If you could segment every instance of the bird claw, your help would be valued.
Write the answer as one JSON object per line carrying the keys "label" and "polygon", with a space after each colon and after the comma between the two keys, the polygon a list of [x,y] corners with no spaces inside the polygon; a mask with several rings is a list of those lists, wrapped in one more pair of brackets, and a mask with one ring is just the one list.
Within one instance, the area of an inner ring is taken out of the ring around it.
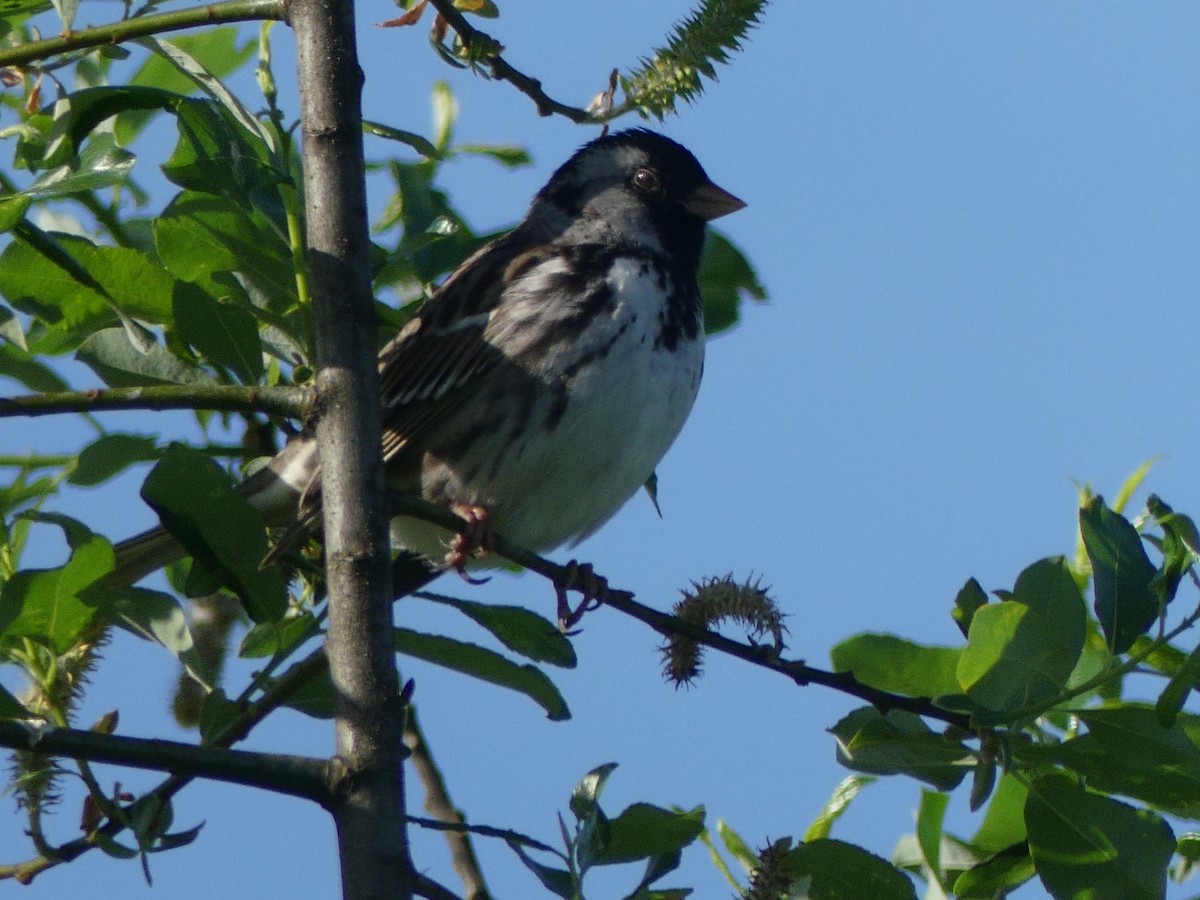
{"label": "bird claw", "polygon": [[450,509],[467,522],[466,527],[451,540],[441,567],[445,569],[454,569],[468,584],[477,585],[486,583],[490,578],[477,578],[467,574],[466,567],[472,557],[481,557],[490,552],[492,541],[488,510],[482,506],[466,504],[454,504]]}
{"label": "bird claw", "polygon": [[[596,575],[591,564],[572,560],[565,565],[562,575],[554,581],[557,598],[557,613],[560,632],[568,636],[574,633],[570,629],[579,622],[586,613],[599,607],[607,599],[609,591],[607,580],[602,576]],[[582,599],[573,609],[567,597],[569,590],[575,590],[581,593]]]}

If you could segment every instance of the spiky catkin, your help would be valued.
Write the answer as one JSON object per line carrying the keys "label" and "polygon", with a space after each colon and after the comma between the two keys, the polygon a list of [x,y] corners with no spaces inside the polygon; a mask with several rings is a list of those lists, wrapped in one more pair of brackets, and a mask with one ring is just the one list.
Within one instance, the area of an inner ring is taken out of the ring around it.
{"label": "spiky catkin", "polygon": [[791,863],[792,842],[790,838],[783,838],[769,844],[758,853],[758,865],[751,874],[750,884],[742,895],[742,900],[778,900],[782,897],[786,897],[795,879]]}
{"label": "spiky catkin", "polygon": [[657,48],[649,58],[641,58],[639,67],[621,78],[621,86],[629,102],[645,114],[661,119],[674,110],[677,98],[690,103],[703,91],[702,77],[716,80],[714,64],[727,62],[730,52],[738,50],[746,33],[758,23],[767,0],[704,0],[694,12],[676,25],[665,47]]}
{"label": "spiky catkin", "polygon": [[[90,672],[97,664],[100,650],[111,640],[108,631],[96,628],[94,633],[81,638],[80,642],[65,652],[56,655],[49,648],[33,647],[26,663],[47,677],[37,678],[18,699],[29,712],[31,718],[56,723],[68,720],[70,712],[79,702]],[[58,800],[55,783],[62,770],[46,755],[25,751],[14,751],[11,756],[11,789],[17,799],[18,805],[28,809],[35,817]]]}
{"label": "spiky catkin", "polygon": [[[682,590],[682,598],[674,608],[675,616],[688,623],[707,630],[726,621],[743,626],[753,642],[769,634],[776,652],[783,651],[783,615],[760,580],[752,576],[741,582],[734,581],[731,573],[721,577],[708,578],[692,584],[692,590]],[[690,638],[676,635],[670,637],[662,649],[665,676],[678,687],[688,685],[701,673],[702,645]]]}

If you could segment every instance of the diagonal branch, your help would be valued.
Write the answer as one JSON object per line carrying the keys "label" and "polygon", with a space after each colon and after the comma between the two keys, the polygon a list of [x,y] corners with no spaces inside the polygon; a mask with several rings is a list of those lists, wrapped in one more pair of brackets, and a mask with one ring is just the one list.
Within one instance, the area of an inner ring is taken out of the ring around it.
{"label": "diagonal branch", "polygon": [[[486,52],[483,61],[494,78],[508,82],[534,101],[539,115],[544,116],[555,114],[561,115],[578,124],[587,123],[601,124],[608,116],[599,117],[588,110],[559,102],[548,96],[543,89],[540,81],[514,68],[497,52]],[[450,0],[429,0],[441,17],[447,21],[468,48],[500,47],[497,41],[474,27]]]}
{"label": "diagonal branch", "polygon": [[[686,637],[710,648],[785,676],[799,685],[818,684],[864,700],[881,711],[903,710],[971,730],[970,716],[940,708],[929,698],[914,698],[874,688],[859,682],[851,673],[830,671],[812,667],[800,660],[782,659],[773,647],[755,645],[734,640],[637,602],[629,591],[609,589],[603,600],[604,604],[647,624],[661,635]],[[570,570],[514,544],[500,535],[492,535],[492,550],[499,555],[558,584],[569,583]],[[414,516],[448,529],[461,532],[468,527],[465,521],[447,509],[409,495],[393,496],[393,513]]]}
{"label": "diagonal branch", "polygon": [[425,790],[425,809],[433,815],[439,823],[450,826],[445,832],[445,838],[451,854],[452,864],[463,885],[467,900],[488,900],[490,896],[467,829],[463,813],[454,806],[441,773],[434,760],[417,720],[416,709],[410,704],[406,720],[404,740],[409,752],[409,760]]}

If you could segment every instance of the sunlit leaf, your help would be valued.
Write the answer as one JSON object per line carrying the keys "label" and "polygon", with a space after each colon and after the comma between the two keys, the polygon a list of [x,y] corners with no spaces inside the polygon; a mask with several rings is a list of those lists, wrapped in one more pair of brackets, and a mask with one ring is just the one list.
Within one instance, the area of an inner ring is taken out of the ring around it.
{"label": "sunlit leaf", "polygon": [[1127,520],[1107,507],[1100,496],[1095,496],[1079,510],[1079,518],[1081,533],[1093,570],[1096,615],[1109,641],[1109,646],[1114,655],[1126,652],[1136,638],[1145,632],[1156,619],[1159,612],[1159,601],[1149,586],[1157,573],[1145,551],[1140,536]]}
{"label": "sunlit leaf", "polygon": [[[1159,900],[1165,893],[1166,869],[1176,845],[1170,826],[1158,815],[1085,790],[1076,780],[1062,773],[1050,773],[1033,780],[1025,810],[1031,855],[1043,884],[1055,898],[1101,896],[1133,900]],[[1099,885],[1104,886],[1102,895],[1095,892]]]}
{"label": "sunlit leaf", "polygon": [[394,632],[395,648],[401,654],[421,659],[524,694],[542,706],[551,720],[570,719],[570,713],[562,696],[547,676],[534,666],[517,664],[495,652],[482,647],[443,636],[422,633],[398,627]]}

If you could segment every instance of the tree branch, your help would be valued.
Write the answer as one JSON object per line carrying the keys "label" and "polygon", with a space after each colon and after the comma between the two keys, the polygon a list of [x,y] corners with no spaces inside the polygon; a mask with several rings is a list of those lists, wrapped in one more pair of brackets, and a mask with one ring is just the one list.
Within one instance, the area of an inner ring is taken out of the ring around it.
{"label": "tree branch", "polygon": [[0,746],[57,757],[64,757],[188,775],[254,787],[328,804],[328,764],[325,760],[289,755],[241,751],[169,741],[119,736],[68,728],[44,727],[12,720],[0,720]]}
{"label": "tree branch", "polygon": [[[266,690],[258,702],[249,706],[239,715],[219,729],[210,742],[210,747],[227,747],[243,739],[255,725],[284,703],[297,691],[323,670],[327,664],[323,651],[318,650],[292,668]],[[61,863],[70,862],[97,846],[96,835],[89,835],[66,843],[56,848],[53,855],[43,855],[22,863],[0,869],[0,878],[11,877],[23,884],[29,884],[41,873]],[[145,795],[166,802],[194,779],[191,774],[173,774]],[[95,834],[113,839],[128,827],[122,819],[111,818]]]}
{"label": "tree branch", "polygon": [[[930,698],[913,698],[874,688],[859,682],[850,672],[833,672],[812,667],[801,661],[780,658],[774,648],[736,641],[636,602],[631,592],[610,588],[602,600],[604,604],[643,622],[664,636],[679,635],[713,649],[785,676],[799,685],[818,684],[862,699],[881,711],[903,710],[967,729],[971,729],[970,716],[936,707]],[[492,536],[493,552],[558,584],[567,580],[569,570],[514,544],[497,534]],[[410,495],[395,495],[392,501],[393,513],[414,516],[448,529],[461,532],[468,524],[449,510]]]}
{"label": "tree branch", "polygon": [[[407,712],[404,739],[409,752],[409,760],[425,790],[425,809],[441,823],[460,826],[465,825],[465,815],[454,806],[441,773],[434,761],[417,719],[416,708],[410,705]],[[488,900],[490,896],[467,830],[460,828],[447,830],[444,835],[451,854],[452,864],[463,885],[467,900]]]}
{"label": "tree branch", "polygon": [[76,32],[70,32],[50,39],[28,43],[0,51],[0,67],[13,67],[63,53],[100,46],[117,44],[140,37],[217,23],[267,19],[286,20],[286,0],[228,0],[224,2],[196,6],[171,12],[144,16]]}
{"label": "tree branch", "polygon": [[54,414],[122,410],[202,409],[237,412],[263,412],[293,418],[303,418],[307,409],[311,389],[297,386],[267,387],[216,385],[161,385],[123,388],[97,389],[75,392],[56,392],[0,398],[0,418],[19,416],[29,417]]}
{"label": "tree branch", "polygon": [[307,251],[313,302],[318,398],[317,427],[328,594],[327,653],[336,702],[336,758],[343,776],[335,781],[332,811],[338,837],[344,900],[388,900],[411,897],[417,880],[408,847],[402,762],[404,701],[400,694],[393,644],[387,497],[380,449],[381,413],[362,136],[361,73],[357,56],[353,0],[295,0],[289,9],[297,47]]}
{"label": "tree branch", "polygon": [[[539,115],[544,116],[555,114],[561,115],[578,124],[585,123],[602,124],[609,116],[598,117],[588,110],[562,103],[551,98],[544,92],[540,81],[519,71],[509,64],[498,52],[486,54],[484,60],[493,78],[508,82],[534,101]],[[430,0],[431,4],[456,32],[466,46],[500,46],[494,39],[475,28],[455,6],[452,0]]]}

